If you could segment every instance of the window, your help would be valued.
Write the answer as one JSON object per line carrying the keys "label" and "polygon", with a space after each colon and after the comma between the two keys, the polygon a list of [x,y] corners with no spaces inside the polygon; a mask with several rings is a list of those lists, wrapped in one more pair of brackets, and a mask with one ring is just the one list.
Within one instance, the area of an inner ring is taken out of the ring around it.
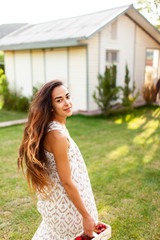
{"label": "window", "polygon": [[146,66],[153,66],[153,61],[154,51],[152,50],[147,50],[146,53]]}
{"label": "window", "polygon": [[159,64],[160,64],[159,61],[160,53],[159,49],[147,49],[146,52],[145,69],[145,81],[148,82],[152,82],[156,83],[159,77],[160,77]]}
{"label": "window", "polygon": [[106,62],[110,64],[114,64],[118,63],[118,51],[114,50],[107,50],[106,53]]}

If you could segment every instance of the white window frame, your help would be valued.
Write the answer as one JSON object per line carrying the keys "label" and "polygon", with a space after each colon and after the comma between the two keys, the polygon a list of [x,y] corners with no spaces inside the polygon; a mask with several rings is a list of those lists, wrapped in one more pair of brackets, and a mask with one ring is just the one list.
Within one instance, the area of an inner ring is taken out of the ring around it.
{"label": "white window frame", "polygon": [[[117,50],[112,50],[108,49],[107,51],[106,49],[106,56],[105,54],[106,62],[106,63],[110,65],[113,64],[117,65],[119,61],[119,51]],[[117,55],[117,59],[115,60],[113,60],[113,55],[111,54],[113,54],[116,53]],[[108,58],[107,60],[107,56],[108,54]]]}

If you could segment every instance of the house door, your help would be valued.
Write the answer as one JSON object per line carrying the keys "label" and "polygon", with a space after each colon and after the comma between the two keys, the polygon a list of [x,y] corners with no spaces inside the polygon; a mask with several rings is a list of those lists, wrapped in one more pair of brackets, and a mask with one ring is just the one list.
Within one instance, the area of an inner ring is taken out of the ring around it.
{"label": "house door", "polygon": [[145,71],[145,82],[148,83],[154,83],[155,83],[155,85],[160,77],[160,50],[158,49],[148,49],[146,50],[146,54]]}

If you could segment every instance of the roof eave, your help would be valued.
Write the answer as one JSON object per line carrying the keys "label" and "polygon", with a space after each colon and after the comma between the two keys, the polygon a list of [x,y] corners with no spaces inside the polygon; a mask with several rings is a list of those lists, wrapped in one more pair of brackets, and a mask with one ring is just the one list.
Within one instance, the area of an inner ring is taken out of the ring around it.
{"label": "roof eave", "polygon": [[78,46],[81,44],[77,41],[81,39],[67,39],[65,40],[52,41],[44,42],[40,42],[26,43],[5,45],[0,45],[0,50],[6,51],[13,50],[23,50],[40,49],[61,47]]}

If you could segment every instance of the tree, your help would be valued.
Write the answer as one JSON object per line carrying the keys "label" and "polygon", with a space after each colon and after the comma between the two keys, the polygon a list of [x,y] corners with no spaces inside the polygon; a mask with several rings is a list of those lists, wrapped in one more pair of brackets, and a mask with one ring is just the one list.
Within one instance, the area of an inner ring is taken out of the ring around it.
{"label": "tree", "polygon": [[120,88],[121,87],[116,87],[116,67],[115,65],[108,67],[107,67],[104,73],[104,75],[98,74],[98,81],[99,85],[95,88],[98,90],[98,97],[96,91],[94,91],[93,96],[94,99],[97,104],[105,115],[108,115],[113,105],[115,105],[115,101],[119,98],[118,95]]}
{"label": "tree", "polygon": [[136,0],[135,6],[147,19],[148,20],[159,30],[160,30],[160,0]]}
{"label": "tree", "polygon": [[124,107],[130,107],[136,99],[138,97],[139,93],[139,92],[136,93],[134,97],[130,95],[134,94],[136,88],[135,83],[134,81],[132,89],[129,85],[130,81],[130,79],[128,66],[126,63],[125,72],[125,76],[124,87],[121,87],[121,88],[123,92],[123,94],[122,103]]}

